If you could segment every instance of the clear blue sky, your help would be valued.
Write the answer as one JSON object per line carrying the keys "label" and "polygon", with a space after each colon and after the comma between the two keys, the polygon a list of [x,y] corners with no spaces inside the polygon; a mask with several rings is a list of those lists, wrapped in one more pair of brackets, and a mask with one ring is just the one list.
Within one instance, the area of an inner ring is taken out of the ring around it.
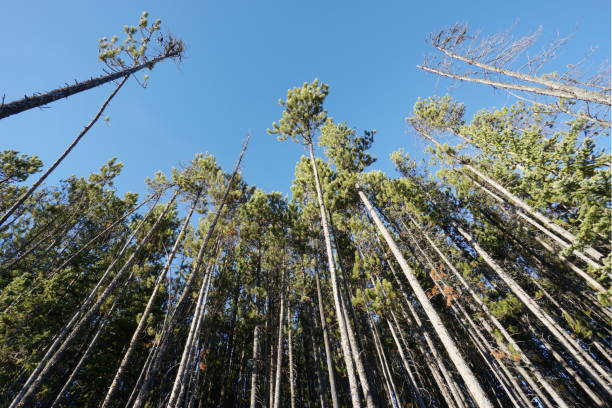
{"label": "clear blue sky", "polygon": [[[572,63],[582,58],[590,47],[600,47],[593,58],[599,62],[610,58],[610,4],[609,0],[559,1],[292,1],[53,1],[4,2],[0,8],[0,93],[9,101],[101,73],[103,66],[97,59],[97,40],[103,36],[120,35],[123,24],[135,24],[142,10],[163,21],[163,27],[185,41],[188,55],[180,66],[170,62],[158,65],[152,73],[148,89],[141,89],[134,81],[121,91],[107,111],[111,123],[98,123],[49,181],[73,174],[85,176],[112,157],[118,157],[125,165],[117,184],[120,191],[144,191],[144,178],[159,170],[167,172],[175,165],[189,162],[196,152],[211,152],[228,171],[234,163],[244,134],[249,131],[254,135],[243,167],[246,180],[267,190],[288,193],[296,162],[304,149],[289,141],[281,143],[264,131],[279,118],[281,109],[277,102],[289,88],[317,77],[331,85],[327,106],[330,115],[359,129],[378,129],[374,150],[380,161],[373,167],[393,171],[387,155],[401,146],[418,157],[424,146],[409,130],[404,120],[418,96],[449,93],[468,104],[469,111],[512,103],[510,96],[485,87],[467,84],[449,90],[450,83],[415,68],[431,50],[424,40],[428,34],[457,22],[464,22],[488,35],[505,30],[517,22],[515,34],[524,34],[543,24],[544,40],[573,33],[573,40],[560,54],[559,63]],[[49,109],[31,111],[0,121],[1,147],[38,155],[49,165],[93,115],[113,87],[106,86],[52,104]]]}

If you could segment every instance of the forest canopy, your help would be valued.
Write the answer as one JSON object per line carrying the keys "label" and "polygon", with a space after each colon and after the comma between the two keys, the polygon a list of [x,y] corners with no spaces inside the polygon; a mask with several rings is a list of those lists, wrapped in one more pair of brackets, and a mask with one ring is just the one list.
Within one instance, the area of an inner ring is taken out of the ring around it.
{"label": "forest canopy", "polygon": [[[270,117],[267,134],[306,152],[296,164],[290,197],[251,185],[240,167],[252,140],[246,137],[232,170],[223,169],[213,155],[196,152],[190,163],[146,179],[146,194],[118,193],[115,182],[124,165],[114,157],[87,177],[70,176],[51,186],[46,180],[104,115],[106,108],[131,78],[146,87],[149,71],[168,60],[182,61],[186,47],[144,11],[136,25],[123,27],[123,37],[103,37],[98,44],[104,75],[0,105],[0,120],[108,84],[112,91],[54,163],[43,163],[36,155],[12,150],[0,151],[0,406],[15,407],[310,407],[603,407],[612,405],[610,334],[612,311],[611,256],[610,89],[609,74],[598,72],[586,77],[573,70],[563,73],[545,71],[560,42],[524,63],[521,59],[537,37],[537,32],[521,38],[476,36],[467,25],[455,25],[429,36],[432,52],[418,68],[430,73],[511,93],[516,101],[498,109],[471,105],[471,118],[464,103],[447,94],[406,100],[406,123],[412,134],[427,143],[428,164],[416,160],[400,138],[390,158],[376,158],[371,152],[377,131],[352,127],[349,118],[337,120],[325,103],[334,86],[315,78],[289,89],[279,102],[278,117]],[[391,160],[398,173],[391,175],[371,167],[378,160]]]}

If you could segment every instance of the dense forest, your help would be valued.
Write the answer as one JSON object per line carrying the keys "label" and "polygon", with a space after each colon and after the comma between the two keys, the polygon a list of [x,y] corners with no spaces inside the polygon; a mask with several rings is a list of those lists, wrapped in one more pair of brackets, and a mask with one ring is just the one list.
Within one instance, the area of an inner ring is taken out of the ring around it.
{"label": "dense forest", "polygon": [[0,151],[0,406],[12,407],[383,407],[605,407],[611,405],[611,241],[610,104],[610,71],[584,78],[568,73],[543,73],[552,52],[545,51],[519,71],[514,62],[535,38],[475,37],[461,24],[429,36],[432,54],[418,69],[468,83],[470,87],[488,86],[517,96],[516,103],[496,110],[482,109],[469,119],[464,104],[448,96],[406,100],[408,128],[429,145],[427,166],[400,149],[391,156],[398,175],[368,169],[378,160],[369,152],[377,132],[352,128],[349,122],[333,120],[324,103],[332,87],[317,79],[288,90],[280,102],[279,117],[270,118],[269,137],[293,141],[306,152],[296,165],[290,197],[251,186],[240,169],[250,141],[247,137],[233,169],[223,170],[212,155],[197,153],[188,165],[146,180],[148,194],[118,194],[114,182],[123,165],[114,158],[88,177],[71,176],[52,186],[44,182],[96,124],[125,82],[169,60],[181,61],[185,46],[144,13],[136,26],[124,26],[125,38],[101,38],[99,59],[106,65],[104,75],[0,105],[0,120],[108,83],[114,89],[54,164],[44,163],[36,156],[12,150]]}

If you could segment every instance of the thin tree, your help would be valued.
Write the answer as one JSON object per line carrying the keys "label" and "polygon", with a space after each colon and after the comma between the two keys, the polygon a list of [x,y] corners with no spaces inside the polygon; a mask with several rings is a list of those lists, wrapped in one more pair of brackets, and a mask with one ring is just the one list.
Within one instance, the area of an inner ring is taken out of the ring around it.
{"label": "thin tree", "polygon": [[[311,164],[325,242],[336,316],[340,333],[341,348],[347,371],[352,406],[356,408],[361,406],[358,389],[358,385],[354,370],[350,346],[339,291],[334,257],[331,243],[330,232],[320,179],[315,158],[313,141],[316,131],[327,119],[327,113],[323,107],[323,103],[328,93],[328,85],[320,82],[316,79],[311,83],[305,83],[301,86],[289,90],[285,101],[281,100],[280,103],[285,109],[279,122],[274,122],[268,133],[278,135],[278,140],[285,140],[290,137],[294,141],[303,143],[308,150]],[[370,403],[373,407],[370,395]]]}
{"label": "thin tree", "polygon": [[[101,76],[49,91],[45,93],[39,93],[11,102],[0,104],[0,119],[23,112],[27,110],[46,105],[53,102],[119,79],[127,78],[146,68],[150,70],[158,63],[167,59],[181,60],[184,52],[183,42],[170,36],[159,35],[157,39],[162,48],[154,55],[146,55],[147,47],[153,36],[160,28],[161,21],[159,20],[148,26],[148,12],[143,12],[138,27],[126,26],[127,42],[122,45],[116,45],[117,40],[115,36],[110,40],[104,38],[100,40],[100,50],[99,59],[107,64],[113,72]],[[125,50],[127,57],[134,63],[128,67],[119,55]],[[137,32],[143,35],[139,41],[133,37]]]}
{"label": "thin tree", "polygon": [[475,402],[479,407],[488,408],[493,406],[477,379],[461,354],[457,346],[422,288],[398,247],[372,206],[365,194],[358,187],[358,192],[368,212],[374,221],[381,234],[384,238],[402,269],[414,292],[423,308],[435,331],[446,350],[449,356],[463,379]]}

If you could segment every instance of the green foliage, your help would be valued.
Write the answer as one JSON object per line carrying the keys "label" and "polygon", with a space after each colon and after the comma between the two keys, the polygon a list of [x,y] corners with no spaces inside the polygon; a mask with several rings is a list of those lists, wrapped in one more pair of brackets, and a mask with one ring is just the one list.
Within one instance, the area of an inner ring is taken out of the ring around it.
{"label": "green foliage", "polygon": [[525,309],[523,304],[516,296],[509,294],[504,297],[498,300],[487,299],[486,303],[492,315],[499,319],[504,319],[509,318],[518,319]]}
{"label": "green foliage", "polygon": [[571,314],[564,312],[562,316],[572,331],[578,335],[582,337],[587,339],[591,339],[593,335],[593,331],[589,328],[586,322],[582,319],[576,318],[569,315]]}
{"label": "green foliage", "polygon": [[30,175],[40,171],[42,164],[41,160],[36,156],[29,156],[13,150],[0,151],[0,187],[6,183],[24,182]]}
{"label": "green foliage", "polygon": [[360,172],[376,161],[376,158],[366,152],[372,145],[376,131],[366,131],[364,136],[356,136],[356,131],[348,127],[346,123],[335,124],[332,119],[328,119],[326,123],[321,127],[321,136],[319,140],[319,145],[325,148],[325,153],[330,160],[336,167],[336,171]]}
{"label": "green foliage", "polygon": [[296,87],[288,90],[286,100],[279,100],[279,104],[284,108],[281,119],[277,122],[273,122],[272,127],[266,131],[270,134],[276,134],[279,140],[286,140],[288,137],[297,142],[302,142],[307,145],[312,144],[315,131],[327,121],[327,113],[323,107],[323,103],[329,92],[329,86],[321,82],[316,78],[310,83],[305,82],[301,87]]}
{"label": "green foliage", "polygon": [[[110,38],[106,37],[102,37],[98,43],[99,54],[98,59],[103,62],[109,67],[113,69],[124,69],[131,65],[134,66],[150,62],[149,69],[153,68],[153,64],[152,59],[163,56],[166,57],[181,58],[183,51],[183,43],[168,34],[164,35],[160,33],[161,25],[161,20],[157,19],[152,23],[149,22],[149,15],[147,11],[143,11],[140,17],[138,24],[134,26],[126,25],[122,28],[125,34],[125,39],[120,43],[119,37],[115,35]],[[156,38],[160,51],[156,54],[149,53],[150,44],[156,34]],[[147,74],[144,78],[145,84],[148,79]]]}

